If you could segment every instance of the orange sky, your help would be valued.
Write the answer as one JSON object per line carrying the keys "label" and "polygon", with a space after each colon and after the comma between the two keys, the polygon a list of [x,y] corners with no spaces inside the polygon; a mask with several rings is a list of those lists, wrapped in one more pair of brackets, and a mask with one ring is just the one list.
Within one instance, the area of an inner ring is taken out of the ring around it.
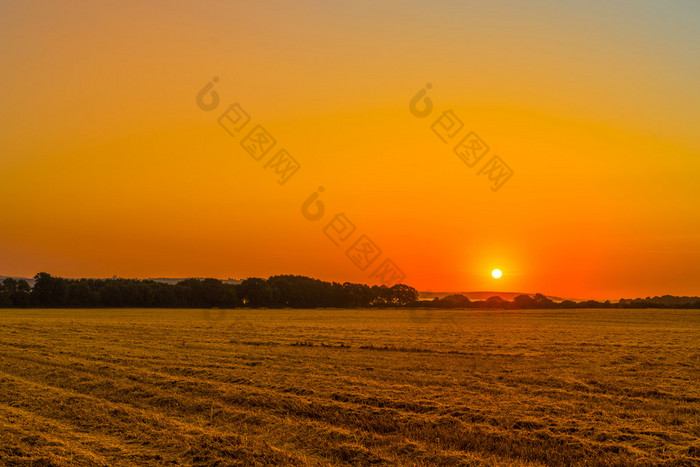
{"label": "orange sky", "polygon": [[[700,295],[700,131],[700,5],[696,2],[529,2],[307,1],[288,2],[112,2],[3,2],[0,6],[0,87],[4,90],[0,116],[0,195],[4,201],[0,223],[0,275],[30,276],[41,270],[67,277],[242,277],[290,273],[340,281],[375,282],[371,274],[388,258],[405,273],[405,282],[421,290],[492,290],[536,292],[575,298],[612,299],[662,294]],[[474,168],[468,166],[430,128],[443,111],[450,110],[465,124],[461,136],[473,130],[491,149]],[[245,134],[260,123],[278,143],[260,162],[240,145]],[[362,271],[344,253],[363,234],[381,248],[381,255]],[[240,135],[230,136],[216,121],[230,104],[239,103],[252,118]],[[283,147],[302,167],[282,186],[266,163]],[[478,169],[496,154],[515,172],[497,192]],[[336,247],[323,230],[337,213],[344,213],[357,228],[347,241]],[[206,112],[196,105],[196,94],[216,75],[220,105]],[[318,222],[305,219],[300,206],[321,185],[325,214]],[[434,111],[419,119],[409,111],[409,102],[428,82]],[[504,270],[501,280],[491,278],[492,268]]]}

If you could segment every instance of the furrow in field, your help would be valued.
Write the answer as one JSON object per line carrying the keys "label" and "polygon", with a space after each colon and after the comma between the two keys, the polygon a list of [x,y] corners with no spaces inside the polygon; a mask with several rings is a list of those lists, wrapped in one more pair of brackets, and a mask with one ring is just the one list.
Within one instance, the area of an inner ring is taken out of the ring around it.
{"label": "furrow in field", "polygon": [[[375,433],[399,435],[416,442],[427,442],[440,439],[440,448],[471,452],[476,452],[537,462],[564,461],[570,457],[584,455],[589,457],[604,453],[605,446],[566,435],[558,435],[539,437],[528,434],[528,430],[507,434],[491,427],[464,423],[454,417],[446,416],[431,418],[404,413],[390,409],[372,409],[344,403],[325,403],[296,396],[288,396],[281,398],[274,394],[216,391],[209,395],[226,406],[235,405],[243,409],[254,408],[284,416],[290,416]],[[98,382],[94,383],[72,379],[73,374],[67,370],[58,374],[54,373],[42,375],[47,384],[98,395],[106,400],[111,398],[128,399],[132,405],[148,408],[155,396],[140,385],[126,391],[113,394],[113,382],[106,391]],[[207,403],[214,404],[214,399],[191,398],[178,395],[165,396],[169,404],[159,409],[171,416],[178,414],[202,412]],[[228,407],[223,407],[217,418],[229,419]],[[31,373],[35,376],[43,374],[40,369],[34,369]],[[544,446],[551,446],[548,450],[533,449]],[[174,407],[169,401],[176,401]]]}
{"label": "furrow in field", "polygon": [[[185,397],[179,395],[172,397],[165,395],[158,397],[146,391],[153,386],[139,380],[136,386],[132,377],[127,383],[132,385],[131,389],[118,392],[118,400],[129,400],[129,404],[139,408],[148,408],[148,403],[153,403],[154,398],[157,404],[167,403],[167,409],[163,407],[157,407],[160,411],[171,409],[182,418],[193,412],[207,415],[211,407],[211,416],[215,415],[217,423],[240,423],[253,425],[261,422],[251,410],[248,398],[239,400],[241,407],[233,417],[230,411],[230,406],[223,410],[219,406],[218,399],[204,399],[195,396]],[[48,384],[59,384],[62,389],[70,388],[78,390],[82,393],[87,393],[94,397],[105,397],[109,398],[109,394],[102,394],[95,388],[100,388],[104,383],[112,389],[119,387],[120,381],[111,375],[106,375],[107,379],[103,381],[92,380],[88,383],[85,379],[79,378],[75,381],[70,381],[76,371],[69,370],[58,374],[54,369],[50,368],[46,370],[50,373],[50,377],[41,379]],[[335,427],[329,426],[321,420],[310,420],[311,425],[321,425],[321,437],[316,440],[317,445],[322,445],[328,442],[328,435]],[[381,438],[376,435],[365,433],[356,429],[352,436],[356,438],[360,437],[371,441],[371,445],[387,444],[378,442],[372,438]],[[32,375],[37,376],[43,373],[30,367],[14,368],[15,372],[20,375],[22,371],[31,370]],[[279,424],[280,419],[268,420],[268,425]],[[145,396],[147,404],[137,404],[134,399],[142,400]],[[290,411],[284,411],[277,414],[288,417]],[[6,372],[10,368],[6,360],[5,367]],[[217,392],[213,394],[215,398],[222,394]],[[315,440],[307,435],[305,439]],[[299,419],[295,423],[298,430]],[[201,390],[196,392],[201,395]],[[273,396],[268,400],[274,400]],[[287,428],[293,431],[295,428]],[[65,367],[70,368],[70,364]]]}
{"label": "furrow in field", "polygon": [[[430,463],[446,464],[455,462],[463,464],[466,458],[481,464],[506,465],[511,464],[514,460],[507,460],[495,455],[483,455],[445,450],[436,446],[426,446],[419,442],[409,441],[400,436],[390,435],[383,436],[377,434],[335,427],[320,420],[307,421],[286,417],[267,421],[260,433],[276,433],[278,438],[288,437],[287,442],[295,440],[294,450],[299,453],[301,445],[314,456],[319,456],[339,462],[344,460],[354,464],[360,464],[381,462],[385,463],[412,464],[411,458],[421,458]],[[87,401],[107,408],[110,415],[114,413],[131,413],[144,414],[148,408],[143,408],[124,403],[117,403],[91,395],[86,395],[66,388],[43,385],[34,381],[30,382],[21,380],[29,385],[38,386],[42,392],[65,394],[68,402],[58,402],[54,398],[50,403],[52,407],[61,407],[72,406],[70,410],[73,415],[83,413],[76,406]],[[262,420],[248,419],[244,422],[232,420],[228,417],[226,408],[218,407],[211,412],[213,419],[203,427],[196,422],[202,422],[202,418],[195,414],[193,421],[188,407],[177,406],[176,413],[184,413],[179,418],[180,422],[187,421],[186,426],[212,431],[242,425],[249,428]],[[157,407],[147,413],[149,418],[156,417],[160,422],[172,420],[162,407]],[[41,406],[28,404],[24,401],[15,401],[11,403],[36,409]],[[157,432],[172,432],[172,427],[159,426]],[[58,414],[57,419],[61,420],[67,418]],[[85,420],[79,427],[85,429]],[[410,455],[410,457],[401,459],[402,455]],[[114,422],[109,422],[104,425],[108,427]],[[32,398],[31,391],[25,391]],[[95,425],[87,425],[93,429]],[[12,396],[12,391],[6,392]],[[397,458],[401,460],[391,461]]]}
{"label": "furrow in field", "polygon": [[[15,452],[16,462],[27,461],[40,464],[42,459],[50,459],[52,465],[66,465],[128,466],[137,463],[143,464],[158,461],[165,463],[174,463],[177,459],[173,457],[167,459],[162,456],[163,452],[132,444],[125,443],[117,437],[104,434],[97,435],[77,430],[72,424],[47,418],[33,412],[4,404],[0,404],[0,430],[13,439],[10,443],[20,452]],[[22,403],[16,400],[15,404]]]}
{"label": "furrow in field", "polygon": [[[114,366],[97,368],[86,366],[82,362],[62,357],[58,363],[24,355],[15,357],[51,367],[61,367],[74,372],[81,372],[107,379],[105,384],[113,386],[117,383],[128,386],[138,385],[140,391],[143,385],[147,385],[152,392],[178,392],[189,397],[202,396],[215,401],[225,396],[225,392],[237,391],[250,395],[263,395],[268,396],[270,391],[279,392],[277,385],[259,385],[264,387],[253,388],[242,385],[219,379],[207,379],[199,377],[181,376],[174,377],[170,375],[139,368]],[[461,393],[458,399],[450,400],[449,408],[444,402],[439,404],[426,400],[422,402],[384,394],[372,394],[344,391],[337,387],[329,388],[329,392],[308,391],[300,387],[295,392],[285,388],[275,397],[286,398],[289,393],[306,396],[313,396],[313,400],[332,401],[341,402],[356,409],[372,408],[385,409],[397,409],[397,413],[402,414],[407,412],[432,414],[432,416],[449,414],[473,423],[484,422],[494,425],[504,424],[509,427],[510,421],[495,418],[495,414],[465,406],[460,400],[469,399],[469,394]]]}
{"label": "furrow in field", "polygon": [[[397,396],[417,397],[418,389],[413,387],[410,394],[406,394],[407,385],[401,384],[403,395],[391,387],[378,386],[385,395],[377,394],[367,397],[368,384],[362,384],[361,374],[351,386],[358,390],[351,392],[340,390],[336,383],[322,392],[324,383],[328,383],[329,379],[328,375],[308,375],[303,372],[293,375],[284,372],[284,368],[264,368],[252,371],[245,366],[220,368],[216,371],[202,370],[195,365],[186,367],[160,366],[156,363],[140,362],[143,366],[139,367],[114,364],[104,365],[102,361],[72,353],[70,357],[63,355],[54,357],[25,350],[19,354],[11,351],[0,352],[6,358],[12,358],[80,371],[95,373],[111,372],[115,376],[132,379],[139,373],[143,372],[152,377],[164,378],[166,384],[175,384],[182,379],[191,382],[203,382],[208,384],[223,383],[239,386],[249,386],[282,393],[295,393],[299,395],[314,395],[324,398],[340,400],[378,407],[392,407],[421,413],[435,411],[442,405],[424,398],[417,400],[397,400]],[[347,389],[349,385],[345,384],[341,386]],[[247,376],[240,375],[243,370]]]}
{"label": "furrow in field", "polygon": [[75,431],[117,437],[122,444],[136,445],[140,449],[152,449],[160,454],[167,453],[175,457],[179,463],[213,462],[224,459],[248,462],[303,464],[303,458],[287,453],[264,442],[242,436],[232,431],[224,431],[182,422],[176,419],[133,407],[127,404],[110,401],[63,388],[48,386],[3,372],[0,378],[0,403],[21,409],[61,423],[73,425]]}
{"label": "furrow in field", "polygon": [[[305,395],[348,402],[366,406],[391,407],[420,413],[433,412],[441,405],[427,400],[422,401],[396,400],[384,395],[367,396],[357,393],[335,390],[325,393],[312,389],[316,381],[312,378],[300,378],[283,385],[274,382],[274,377],[261,381],[254,381],[248,378],[242,378],[229,373],[234,367],[218,373],[193,371],[173,371],[171,367],[162,368],[152,365],[141,367],[114,365],[104,365],[94,366],[95,361],[65,356],[55,357],[33,354],[24,350],[20,355],[9,352],[0,352],[7,363],[12,359],[57,368],[63,368],[71,371],[92,374],[114,381],[118,379],[147,383],[166,390],[175,390],[186,387],[206,387],[223,384],[233,388],[250,390],[253,388],[276,392],[282,397],[289,394]],[[272,371],[276,376],[282,372]]]}
{"label": "furrow in field", "polygon": [[[191,377],[189,370],[173,379],[171,370],[165,369],[167,374],[159,371],[115,365],[97,368],[87,366],[79,359],[68,359],[61,357],[60,362],[47,361],[46,357],[40,358],[27,355],[15,356],[15,358],[28,359],[47,365],[51,365],[95,374],[104,373],[105,377],[135,380],[154,385],[159,389],[170,391],[188,386],[202,388],[221,383],[236,387],[243,386],[251,386],[268,391],[281,392],[281,397],[290,392],[299,395],[307,395],[322,399],[340,401],[369,407],[398,409],[403,412],[430,413],[441,415],[448,414],[473,422],[489,420],[498,424],[500,420],[494,420],[493,415],[483,411],[475,411],[459,403],[459,399],[470,398],[469,392],[463,391],[452,399],[446,399],[446,388],[443,389],[441,404],[425,399],[418,401],[399,397],[395,394],[387,394],[386,387],[384,393],[372,393],[344,390],[336,386],[324,391],[317,386],[312,390],[306,381],[289,381],[286,385],[270,384],[270,377],[264,382],[252,383],[250,379],[227,376],[222,377],[221,373],[204,372],[207,377]],[[593,397],[586,394],[579,394],[575,391],[568,391],[564,388],[553,388],[545,390],[535,391],[534,398],[540,397],[545,394],[553,400],[563,401],[580,397]],[[624,398],[607,396],[606,400],[598,398],[597,405],[605,404],[612,408],[625,404]],[[274,371],[275,375],[280,375],[282,371]],[[6,358],[11,356],[5,352]],[[451,406],[454,410],[446,409]],[[478,394],[477,390],[471,394]]]}

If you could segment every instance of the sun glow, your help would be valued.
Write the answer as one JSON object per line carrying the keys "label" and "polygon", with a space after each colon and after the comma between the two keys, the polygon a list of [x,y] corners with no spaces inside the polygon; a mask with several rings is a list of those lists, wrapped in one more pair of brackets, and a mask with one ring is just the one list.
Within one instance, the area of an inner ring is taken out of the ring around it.
{"label": "sun glow", "polygon": [[499,279],[502,275],[502,271],[498,269],[494,269],[491,273],[491,274],[495,279]]}

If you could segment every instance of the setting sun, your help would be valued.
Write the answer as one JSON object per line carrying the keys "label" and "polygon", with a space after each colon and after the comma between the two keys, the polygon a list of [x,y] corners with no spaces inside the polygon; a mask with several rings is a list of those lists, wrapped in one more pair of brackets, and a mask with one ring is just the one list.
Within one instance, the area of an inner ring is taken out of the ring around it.
{"label": "setting sun", "polygon": [[499,279],[502,275],[502,271],[498,269],[494,269],[491,274],[495,279]]}

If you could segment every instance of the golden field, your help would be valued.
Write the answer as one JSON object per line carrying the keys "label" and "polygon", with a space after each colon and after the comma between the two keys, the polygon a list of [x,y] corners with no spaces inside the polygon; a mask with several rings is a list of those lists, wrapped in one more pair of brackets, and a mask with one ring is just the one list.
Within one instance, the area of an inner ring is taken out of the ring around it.
{"label": "golden field", "polygon": [[700,465],[700,312],[696,310],[523,310],[519,311],[333,310],[12,309],[0,311],[0,465],[53,466],[200,465]]}

